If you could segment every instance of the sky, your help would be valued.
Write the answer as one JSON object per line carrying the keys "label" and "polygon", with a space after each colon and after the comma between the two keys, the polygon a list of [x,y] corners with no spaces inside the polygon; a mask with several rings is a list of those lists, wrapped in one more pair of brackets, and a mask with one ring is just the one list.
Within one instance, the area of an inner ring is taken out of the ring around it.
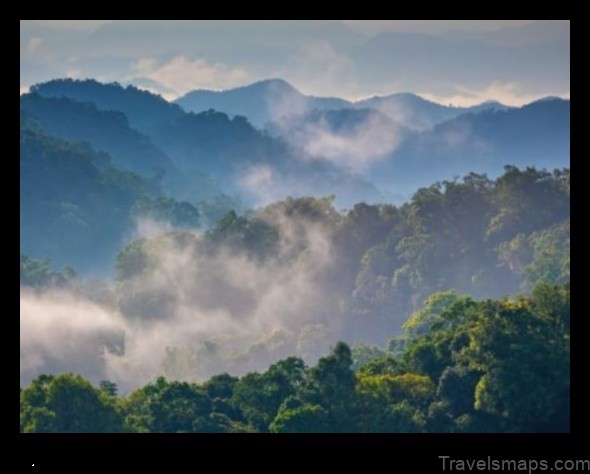
{"label": "sky", "polygon": [[433,34],[445,32],[451,30],[459,30],[475,32],[490,31],[496,30],[505,27],[530,25],[535,20],[343,20],[344,23],[357,30],[369,34],[375,34],[383,31],[414,32]]}
{"label": "sky", "polygon": [[[533,23],[535,20],[340,20],[345,24],[358,31],[370,34],[386,31],[397,31],[431,33],[439,33],[454,29],[470,31],[490,31],[509,26],[521,26]],[[112,22],[115,20],[33,20],[33,22],[50,27],[60,29],[92,31],[104,24]],[[555,20],[559,22],[569,22],[569,20]]]}
{"label": "sky", "polygon": [[570,20],[214,20],[20,20],[20,76],[21,94],[33,84],[59,77],[86,78],[134,84],[173,99],[195,89],[221,90],[245,85],[264,79],[281,77],[305,93],[320,96],[333,96],[356,100],[374,95],[383,95],[400,92],[413,92],[435,101],[457,105],[472,105],[487,100],[498,100],[510,105],[520,105],[547,95],[569,97],[570,83]]}

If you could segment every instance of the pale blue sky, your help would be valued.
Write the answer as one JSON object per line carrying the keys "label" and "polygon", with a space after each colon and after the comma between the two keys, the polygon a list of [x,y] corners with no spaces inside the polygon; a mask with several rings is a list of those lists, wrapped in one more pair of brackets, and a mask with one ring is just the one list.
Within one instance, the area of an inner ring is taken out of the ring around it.
{"label": "pale blue sky", "polygon": [[352,99],[378,94],[411,91],[438,101],[465,105],[493,98],[516,105],[546,95],[569,96],[569,20],[347,20],[287,21],[121,20],[21,20],[21,92],[34,83],[56,77],[92,77],[102,80],[134,83],[172,98],[196,88],[221,89],[239,86],[270,77],[282,77],[305,93],[346,97]]}
{"label": "pale blue sky", "polygon": [[[455,29],[470,31],[489,31],[507,26],[520,26],[532,23],[535,20],[340,20],[357,31],[372,34],[382,31],[409,31],[427,33],[438,33]],[[91,31],[106,23],[112,22],[117,20],[31,20],[42,25],[56,28]],[[550,21],[569,22],[569,20],[552,20]]]}

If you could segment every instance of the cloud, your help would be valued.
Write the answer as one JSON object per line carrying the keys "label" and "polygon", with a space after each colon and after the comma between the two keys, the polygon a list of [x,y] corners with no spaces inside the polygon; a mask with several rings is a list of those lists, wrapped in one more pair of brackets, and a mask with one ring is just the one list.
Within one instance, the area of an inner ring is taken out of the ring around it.
{"label": "cloud", "polygon": [[114,380],[125,393],[162,375],[185,380],[199,381],[224,371],[239,374],[254,370],[262,370],[277,359],[297,354],[297,347],[308,347],[309,324],[323,324],[325,349],[336,340],[337,317],[329,327],[324,320],[338,284],[324,275],[333,263],[331,242],[321,224],[291,216],[288,220],[279,206],[268,210],[261,218],[275,226],[279,233],[276,258],[261,260],[244,252],[221,246],[214,252],[202,252],[203,237],[196,233],[172,233],[144,243],[149,252],[149,265],[144,271],[115,285],[68,291],[51,289],[40,291],[22,288],[20,296],[21,346],[21,383],[25,384],[40,373],[76,371],[96,382],[102,379]]}
{"label": "cloud", "polygon": [[278,184],[278,177],[273,169],[268,165],[252,165],[245,169],[238,180],[238,186],[250,196],[256,196],[256,200],[260,203],[268,203],[277,197],[277,193],[282,186]]}
{"label": "cloud", "polygon": [[[67,58],[72,55],[80,57],[80,67],[86,76],[106,76],[108,80],[123,82],[145,76],[141,71],[130,70],[129,62],[140,69],[147,66],[148,76],[172,90],[165,97],[172,98],[195,87],[218,89],[239,86],[269,77],[284,77],[306,93],[353,98],[377,94],[425,90],[435,95],[437,84],[455,82],[478,88],[495,79],[518,82],[528,89],[546,93],[569,88],[569,52],[567,44],[567,23],[550,20],[536,23],[525,20],[477,21],[343,20],[348,28],[336,23],[291,22],[288,28],[279,21],[252,23],[245,21],[225,21],[214,23],[207,21],[117,21],[108,25],[109,20],[22,20],[21,24],[22,56],[30,60],[34,58],[52,69],[51,77],[64,76],[68,68]],[[404,37],[367,38],[352,32],[350,28],[370,34],[382,32],[414,32],[441,39],[441,52],[434,58],[427,43],[425,52],[406,43]],[[26,84],[49,79],[42,69],[31,69]],[[453,52],[465,47],[472,53],[456,56]],[[505,26],[511,27],[509,33],[489,32]],[[555,42],[554,46],[545,49],[544,42]],[[448,35],[450,30],[460,30]]]}
{"label": "cloud", "polygon": [[173,91],[177,96],[198,88],[211,89],[221,89],[234,87],[242,84],[250,79],[249,75],[244,69],[237,67],[233,68],[222,63],[211,63],[203,59],[190,59],[185,56],[178,56],[162,64],[153,58],[140,58],[132,67],[133,76],[127,79],[132,81],[132,77],[146,78],[154,81]]}
{"label": "cloud", "polygon": [[175,99],[178,95],[175,91],[151,79],[147,78],[136,77],[129,81],[123,81],[123,85],[127,85],[131,84],[140,89],[148,91],[152,93],[160,95],[165,98],[169,100]]}
{"label": "cloud", "polygon": [[357,172],[363,171],[371,165],[388,157],[397,147],[400,141],[399,132],[395,124],[380,114],[370,113],[367,118],[352,126],[351,130],[335,131],[324,118],[318,123],[307,124],[304,128],[301,143],[303,147],[310,155],[323,157],[328,160]]}
{"label": "cloud", "polygon": [[474,89],[461,86],[454,86],[455,92],[448,94],[434,94],[427,92],[420,93],[421,97],[443,104],[451,104],[455,106],[467,107],[480,104],[485,101],[492,100],[498,101],[504,104],[514,106],[521,106],[539,99],[548,95],[553,95],[565,98],[569,98],[569,91],[563,91],[550,94],[533,94],[526,92],[524,87],[517,83],[511,83],[496,81],[481,89]]}
{"label": "cloud", "polygon": [[155,238],[170,232],[174,230],[174,226],[167,222],[158,221],[151,218],[144,217],[136,218],[135,225],[136,229],[135,232],[135,238],[145,238],[150,239]]}
{"label": "cloud", "polygon": [[20,297],[20,359],[21,383],[28,383],[31,377],[41,372],[79,371],[90,377],[99,377],[102,372],[102,361],[101,356],[106,340],[124,331],[125,324],[118,312],[108,311],[88,299],[79,297],[69,292],[56,290],[46,293],[40,293],[21,288]]}
{"label": "cloud", "polygon": [[390,157],[400,144],[402,139],[401,129],[398,125],[381,112],[370,110],[347,110],[345,111],[327,111],[322,113],[314,112],[283,117],[275,122],[278,133],[293,145],[305,152],[299,155],[302,160],[324,159],[354,172],[363,172],[375,163]]}

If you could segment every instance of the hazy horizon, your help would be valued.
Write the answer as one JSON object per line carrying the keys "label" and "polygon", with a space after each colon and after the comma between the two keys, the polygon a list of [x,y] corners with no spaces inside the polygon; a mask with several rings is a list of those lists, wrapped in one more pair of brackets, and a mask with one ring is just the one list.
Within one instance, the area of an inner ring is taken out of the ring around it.
{"label": "hazy horizon", "polygon": [[516,107],[547,96],[569,98],[569,20],[372,20],[158,20],[21,20],[20,31],[21,42],[20,85],[21,94],[34,84],[56,78],[94,78],[102,82],[119,82],[155,92],[171,101],[195,89],[226,90],[273,78],[282,78],[306,95],[337,97],[355,101],[370,97],[409,92],[443,105],[470,106],[492,99]]}

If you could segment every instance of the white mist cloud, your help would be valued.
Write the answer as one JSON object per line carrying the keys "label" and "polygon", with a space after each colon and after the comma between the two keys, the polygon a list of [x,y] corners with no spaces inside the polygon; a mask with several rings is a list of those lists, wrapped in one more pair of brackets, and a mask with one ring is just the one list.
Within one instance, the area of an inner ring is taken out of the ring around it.
{"label": "white mist cloud", "polygon": [[176,95],[181,95],[195,89],[203,88],[208,89],[231,88],[242,84],[250,79],[249,75],[244,69],[237,67],[231,67],[222,63],[212,63],[202,59],[192,60],[182,55],[162,64],[153,58],[140,58],[132,67],[132,77],[137,77],[150,79],[175,92]]}
{"label": "white mist cloud", "polygon": [[135,220],[135,238],[145,238],[150,239],[159,237],[174,230],[174,226],[168,222],[159,221],[146,217],[140,217]]}
{"label": "white mist cloud", "polygon": [[357,172],[365,170],[372,164],[389,156],[399,145],[399,132],[394,124],[381,115],[375,114],[369,114],[368,118],[353,127],[351,131],[340,132],[334,131],[324,119],[318,124],[311,124],[304,128],[302,143],[305,150],[310,154],[316,156],[321,156],[337,164],[342,165]]}
{"label": "white mist cloud", "polygon": [[107,310],[85,298],[81,298],[69,292],[55,290],[48,293],[39,293],[21,288],[20,299],[20,359],[21,381],[27,383],[31,377],[42,371],[80,371],[90,377],[97,377],[102,371],[101,352],[106,340],[114,335],[122,333],[126,326],[121,316],[116,312]]}
{"label": "white mist cloud", "polygon": [[276,172],[268,165],[251,165],[241,173],[237,183],[240,188],[250,197],[254,196],[256,201],[260,204],[265,204],[271,202],[284,193],[286,188],[279,181],[280,179]]}
{"label": "white mist cloud", "polygon": [[[327,160],[354,172],[362,172],[375,163],[390,157],[400,144],[402,139],[400,127],[386,116],[378,111],[343,111],[344,116],[338,116],[339,111],[316,115],[296,115],[281,118],[275,122],[279,134],[292,144],[304,151],[301,155],[301,159],[307,160],[319,158]],[[331,121],[344,123],[343,127]]]}
{"label": "white mist cloud", "polygon": [[[216,373],[227,371],[239,374],[252,370],[262,370],[277,359],[296,354],[298,346],[307,348],[308,325],[323,323],[333,289],[323,275],[332,263],[331,243],[321,226],[302,219],[287,219],[276,209],[265,217],[277,225],[280,233],[278,257],[264,261],[229,249],[212,252],[201,252],[202,238],[193,233],[170,234],[146,243],[150,249],[150,266],[142,275],[119,284],[111,290],[116,297],[108,304],[98,303],[81,293],[49,290],[40,293],[21,289],[21,383],[27,383],[39,373],[70,371],[78,372],[96,382],[102,379],[114,380],[125,393],[161,375],[189,380],[203,380]],[[326,348],[333,342],[333,333],[326,325],[324,341]],[[124,350],[113,349],[113,340],[119,341]],[[206,356],[202,351],[202,347],[210,347]]]}

